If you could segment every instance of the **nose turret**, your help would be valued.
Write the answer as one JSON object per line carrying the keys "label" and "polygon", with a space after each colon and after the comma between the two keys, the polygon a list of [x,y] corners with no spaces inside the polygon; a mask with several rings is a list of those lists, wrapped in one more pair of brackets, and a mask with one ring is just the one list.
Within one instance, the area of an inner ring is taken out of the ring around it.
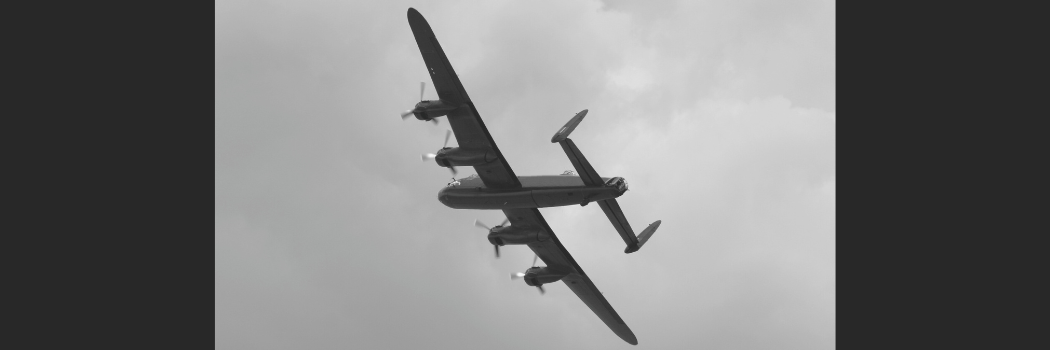
{"label": "nose turret", "polygon": [[449,207],[452,207],[449,202],[449,196],[447,192],[448,190],[451,186],[447,186],[438,191],[438,200],[443,204]]}

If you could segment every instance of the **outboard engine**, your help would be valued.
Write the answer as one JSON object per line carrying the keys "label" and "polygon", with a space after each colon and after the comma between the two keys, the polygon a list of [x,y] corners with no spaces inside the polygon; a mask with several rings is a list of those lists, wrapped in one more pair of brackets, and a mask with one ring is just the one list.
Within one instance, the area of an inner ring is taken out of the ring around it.
{"label": "outboard engine", "polygon": [[401,118],[405,121],[411,114],[418,120],[437,122],[434,118],[447,115],[461,106],[455,106],[443,100],[423,100],[423,95],[425,87],[425,82],[420,82],[420,102],[417,103],[413,109],[405,111],[401,113]]}
{"label": "outboard engine", "polygon": [[441,100],[425,100],[418,102],[412,112],[416,119],[426,121],[428,121],[438,117],[444,116],[459,107],[455,106],[452,106]]}

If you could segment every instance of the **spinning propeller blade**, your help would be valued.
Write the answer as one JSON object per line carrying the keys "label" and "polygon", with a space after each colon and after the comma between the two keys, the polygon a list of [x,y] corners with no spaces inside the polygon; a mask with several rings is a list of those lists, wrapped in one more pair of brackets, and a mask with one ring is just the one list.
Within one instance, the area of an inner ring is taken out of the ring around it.
{"label": "spinning propeller blade", "polygon": [[[476,219],[474,223],[475,226],[486,229],[491,231],[492,228],[489,227],[478,220]],[[500,227],[505,226],[509,223],[509,218],[505,218],[505,220],[499,225]]]}
{"label": "spinning propeller blade", "polygon": [[[511,275],[511,279],[513,280],[524,277],[527,274],[523,273],[519,272],[520,273],[512,273]],[[535,286],[540,290],[541,295],[545,294],[545,291],[541,284]],[[536,267],[536,262],[538,258],[538,255],[534,255],[533,267]]]}
{"label": "spinning propeller blade", "polygon": [[[435,159],[438,154],[431,153],[421,154],[421,161],[425,162],[429,159]],[[444,143],[442,149],[446,148],[452,134],[452,130],[447,130]],[[454,167],[449,167],[453,177],[457,176],[457,172]],[[437,122],[432,119],[431,121]]]}
{"label": "spinning propeller blade", "polygon": [[[413,115],[416,109],[414,108],[400,113],[402,120],[404,120],[408,119],[408,117]],[[420,86],[420,101],[423,101],[423,95],[425,84],[426,83],[421,81]],[[434,121],[436,125],[436,121],[432,120],[433,121]]]}
{"label": "spinning propeller blade", "polygon": [[[475,219],[474,225],[480,228],[486,229],[487,231],[491,231],[492,229],[479,221],[479,220]],[[495,255],[496,259],[500,257],[499,249],[499,245],[494,245]],[[503,223],[499,226],[505,226],[509,220],[509,219],[503,221]]]}

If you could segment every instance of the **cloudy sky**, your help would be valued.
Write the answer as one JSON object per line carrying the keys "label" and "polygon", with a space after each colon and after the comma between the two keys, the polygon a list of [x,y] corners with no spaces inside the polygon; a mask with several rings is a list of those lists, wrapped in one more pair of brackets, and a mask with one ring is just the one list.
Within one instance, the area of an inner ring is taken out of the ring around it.
{"label": "cloudy sky", "polygon": [[641,251],[626,256],[622,240],[597,206],[540,209],[554,231],[636,335],[641,349],[830,349],[835,341],[835,5],[833,1],[346,1],[216,1],[215,114],[215,298],[216,346],[220,349],[602,349],[631,347],[610,331],[563,283],[550,284],[545,296],[508,275],[529,268],[533,255],[526,246],[507,246],[498,260],[474,219],[493,225],[503,220],[502,211],[452,210],[437,201],[436,194],[450,179],[448,171],[418,158],[441,147],[446,127],[397,117],[418,102],[419,81],[427,81],[426,100],[437,98],[406,19],[407,8],[414,7],[426,17],[506,160],[518,175],[557,174],[573,166],[550,137],[580,109],[591,111],[571,136],[601,176],[624,176],[632,187],[618,202],[636,229],[660,218],[664,224]]}

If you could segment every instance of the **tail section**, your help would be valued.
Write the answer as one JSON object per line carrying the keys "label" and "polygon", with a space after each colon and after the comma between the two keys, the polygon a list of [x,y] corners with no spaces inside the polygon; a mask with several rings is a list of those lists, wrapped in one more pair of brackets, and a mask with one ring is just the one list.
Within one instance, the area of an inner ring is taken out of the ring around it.
{"label": "tail section", "polygon": [[[586,186],[602,186],[606,184],[589,163],[573,142],[568,136],[580,123],[589,110],[585,109],[577,114],[562,128],[553,136],[551,142],[560,144]],[[621,236],[627,246],[624,253],[631,253],[637,251],[652,235],[662,222],[658,220],[651,224],[640,234],[636,236],[622,212],[615,198],[611,199],[598,201],[599,205],[617,231]]]}
{"label": "tail section", "polygon": [[553,136],[551,142],[554,143],[560,142],[567,139],[568,135],[574,130],[586,115],[589,110],[585,109],[578,113],[562,128]]}
{"label": "tail section", "polygon": [[596,172],[579,150],[571,139],[567,139],[569,135],[582,120],[589,110],[585,109],[577,114],[562,128],[553,136],[551,142],[560,144],[580,176],[586,186],[599,186],[603,185],[604,181]]}
{"label": "tail section", "polygon": [[637,238],[638,244],[634,247],[628,246],[624,253],[631,253],[640,249],[649,238],[654,234],[656,230],[660,225],[662,221],[658,220],[653,222],[638,235]]}

